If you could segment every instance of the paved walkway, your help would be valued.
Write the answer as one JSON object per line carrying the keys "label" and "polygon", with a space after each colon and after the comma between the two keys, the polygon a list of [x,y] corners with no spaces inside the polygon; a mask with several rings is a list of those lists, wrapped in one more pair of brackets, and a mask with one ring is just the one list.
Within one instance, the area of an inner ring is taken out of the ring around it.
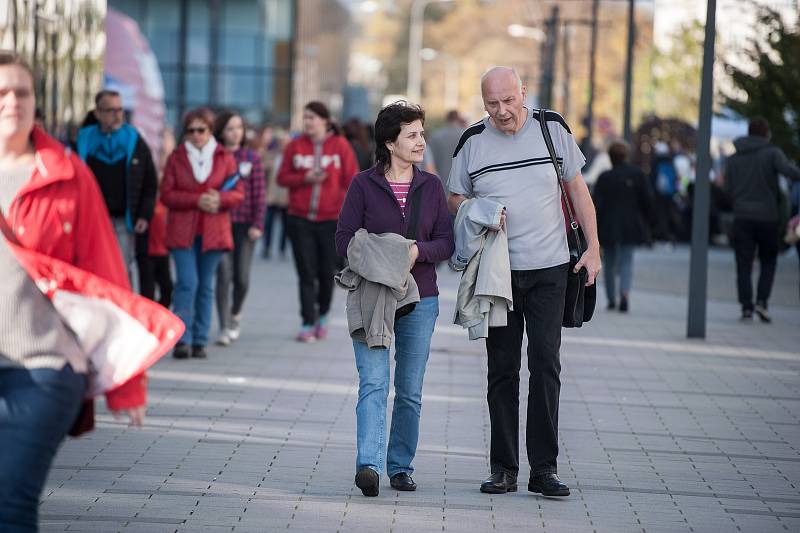
{"label": "paved walkway", "polygon": [[[605,311],[603,297],[595,320],[582,329],[564,331],[559,474],[574,490],[570,499],[547,499],[524,491],[498,496],[480,494],[477,485],[488,474],[488,416],[485,400],[486,364],[483,343],[471,343],[451,321],[457,277],[443,270],[441,312],[426,377],[420,445],[414,476],[420,487],[416,493],[395,493],[384,478],[379,498],[367,499],[353,486],[356,380],[351,345],[339,318],[328,341],[306,347],[291,340],[297,324],[295,277],[289,262],[256,260],[241,341],[226,349],[212,349],[208,361],[164,359],[151,373],[151,394],[146,428],[137,431],[117,422],[99,405],[98,429],[87,437],[67,442],[56,459],[41,505],[42,531],[199,531],[408,532],[437,531],[655,532],[800,531],[800,324],[796,257],[781,258],[773,325],[738,323],[738,308],[723,289],[733,290],[731,253],[711,252],[711,285],[724,299],[709,301],[708,341],[685,340],[687,252],[681,248],[670,255],[660,250],[637,255],[638,280],[629,316]],[[343,318],[343,294],[338,293],[334,315]],[[528,479],[527,461],[522,457],[521,481]]]}

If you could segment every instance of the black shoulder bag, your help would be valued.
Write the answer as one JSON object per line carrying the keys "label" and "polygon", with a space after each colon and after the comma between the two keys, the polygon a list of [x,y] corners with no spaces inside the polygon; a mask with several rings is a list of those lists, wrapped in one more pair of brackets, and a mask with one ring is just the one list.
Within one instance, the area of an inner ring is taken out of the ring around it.
{"label": "black shoulder bag", "polygon": [[[422,192],[422,186],[419,186],[408,198],[410,204],[409,223],[405,236],[407,239],[416,241],[416,234],[421,206]],[[397,309],[395,313],[395,320],[396,320],[410,313],[415,308],[416,304],[415,303],[411,303]]]}
{"label": "black shoulder bag", "polygon": [[592,318],[596,301],[596,285],[586,286],[588,272],[584,266],[576,273],[574,267],[588,247],[584,234],[574,217],[570,198],[564,186],[563,172],[557,161],[556,154],[550,133],[546,121],[546,110],[542,108],[539,112],[539,120],[543,136],[553,165],[555,169],[570,229],[567,236],[570,254],[569,266],[562,326],[567,328],[580,327]]}

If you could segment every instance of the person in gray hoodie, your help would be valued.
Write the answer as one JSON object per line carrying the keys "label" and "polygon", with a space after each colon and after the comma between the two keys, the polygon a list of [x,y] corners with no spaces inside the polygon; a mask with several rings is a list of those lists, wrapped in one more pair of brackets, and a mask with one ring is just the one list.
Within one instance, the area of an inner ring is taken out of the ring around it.
{"label": "person in gray hoodie", "polygon": [[[800,169],[789,162],[781,149],[771,144],[769,123],[763,118],[757,117],[750,120],[747,136],[733,141],[737,152],[728,159],[724,176],[724,189],[732,204],[734,214],[733,245],[736,260],[738,297],[742,310],[742,320],[752,320],[754,311],[763,322],[770,322],[771,318],[766,308],[773,284],[777,260],[779,235],[783,234],[783,228],[778,228],[779,212],[779,194],[778,173],[792,180],[800,180]],[[752,278],[752,267],[757,249],[760,267],[755,306],[753,302]]]}

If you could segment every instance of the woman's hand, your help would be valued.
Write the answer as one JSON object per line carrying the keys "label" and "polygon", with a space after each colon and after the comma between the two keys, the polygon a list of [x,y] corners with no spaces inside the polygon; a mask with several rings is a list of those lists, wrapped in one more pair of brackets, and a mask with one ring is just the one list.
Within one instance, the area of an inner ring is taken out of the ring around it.
{"label": "woman's hand", "polygon": [[320,183],[327,178],[327,173],[319,169],[312,169],[307,172],[305,176],[305,180],[307,183],[314,184]]}
{"label": "woman's hand", "polygon": [[417,245],[416,243],[411,245],[409,252],[410,257],[412,266],[415,264],[419,256],[419,250]]}
{"label": "woman's hand", "polygon": [[256,227],[250,227],[248,230],[248,238],[252,241],[256,241],[262,236],[263,232],[259,229]]}
{"label": "woman's hand", "polygon": [[123,409],[116,411],[112,411],[112,414],[116,420],[120,420],[123,414],[127,415],[129,419],[129,426],[141,427],[143,423],[146,409],[145,406],[136,407],[127,409]]}
{"label": "woman's hand", "polygon": [[216,213],[219,211],[220,203],[220,196],[218,190],[213,189],[201,194],[201,195],[198,201],[198,208],[203,211],[210,213]]}

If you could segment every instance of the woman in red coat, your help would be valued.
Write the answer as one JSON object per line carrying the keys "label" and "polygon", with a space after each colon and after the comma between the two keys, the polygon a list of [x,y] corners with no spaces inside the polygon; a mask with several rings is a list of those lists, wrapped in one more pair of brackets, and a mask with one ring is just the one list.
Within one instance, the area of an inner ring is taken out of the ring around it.
{"label": "woman in red coat", "polygon": [[[58,446],[77,419],[87,390],[88,359],[86,353],[60,321],[47,321],[53,310],[12,258],[5,237],[0,237],[0,356],[0,525],[16,530],[35,530],[39,497]],[[0,51],[0,216],[5,216],[11,237],[23,248],[75,266],[119,287],[129,289],[128,278],[105,205],[94,177],[78,157],[34,125],[35,100],[32,69],[14,53]],[[126,412],[134,425],[142,425],[146,393],[144,373],[139,374],[106,392],[107,403],[112,412]],[[92,425],[92,411],[90,403],[80,420],[86,429]]]}
{"label": "woman in red coat", "polygon": [[300,284],[302,327],[297,337],[299,342],[313,342],[327,336],[327,314],[329,310],[334,286],[333,278],[337,262],[334,240],[339,213],[352,178],[359,170],[357,159],[350,144],[333,123],[328,108],[320,102],[310,102],[304,107],[303,118],[304,134],[293,140],[285,149],[277,179],[279,185],[289,188],[287,232],[292,244],[293,253]]}
{"label": "woman in red coat", "polygon": [[198,108],[187,113],[183,121],[184,141],[168,158],[161,187],[161,201],[168,209],[166,245],[170,249],[176,268],[176,280],[173,296],[173,310],[186,326],[186,331],[172,352],[175,358],[181,359],[189,357],[205,358],[214,297],[214,276],[223,253],[233,248],[230,210],[244,199],[243,182],[239,181],[236,160],[213,137],[214,114],[208,108]]}

